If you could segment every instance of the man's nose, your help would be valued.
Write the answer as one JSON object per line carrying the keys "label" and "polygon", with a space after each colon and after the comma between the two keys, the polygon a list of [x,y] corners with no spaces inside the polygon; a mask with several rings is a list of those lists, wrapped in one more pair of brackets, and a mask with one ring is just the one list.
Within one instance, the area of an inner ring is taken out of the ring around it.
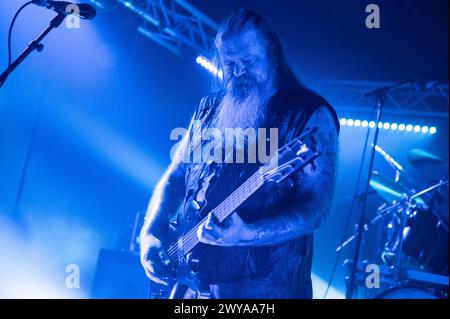
{"label": "man's nose", "polygon": [[234,67],[233,74],[235,77],[239,77],[245,73],[245,67],[242,63],[238,62],[239,63],[236,63]]}

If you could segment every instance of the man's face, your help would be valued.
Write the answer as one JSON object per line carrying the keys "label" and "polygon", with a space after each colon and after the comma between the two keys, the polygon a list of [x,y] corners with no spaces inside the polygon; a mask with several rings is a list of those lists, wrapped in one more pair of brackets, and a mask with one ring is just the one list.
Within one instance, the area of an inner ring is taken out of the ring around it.
{"label": "man's face", "polygon": [[270,90],[273,81],[271,65],[267,55],[266,43],[260,39],[254,31],[248,31],[242,34],[232,37],[223,41],[218,49],[220,61],[223,68],[223,76],[228,89],[237,100],[242,100],[246,98],[253,89],[265,89]]}

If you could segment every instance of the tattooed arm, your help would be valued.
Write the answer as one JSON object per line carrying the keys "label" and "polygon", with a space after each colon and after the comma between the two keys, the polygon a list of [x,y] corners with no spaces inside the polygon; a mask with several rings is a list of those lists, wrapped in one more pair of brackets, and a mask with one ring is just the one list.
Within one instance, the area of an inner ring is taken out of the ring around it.
{"label": "tattooed arm", "polygon": [[155,187],[153,194],[149,202],[143,227],[140,233],[151,233],[155,234],[157,233],[163,235],[168,226],[168,220],[170,219],[170,215],[175,213],[183,200],[184,192],[184,171],[179,164],[172,163],[167,169],[163,176]]}
{"label": "tattooed arm", "polygon": [[190,133],[192,126],[192,120],[187,132],[174,151],[171,155],[172,162],[156,186],[149,202],[146,214],[145,221],[140,233],[140,251],[141,263],[148,277],[155,282],[161,284],[167,284],[166,278],[168,273],[170,272],[169,267],[170,259],[164,246],[169,227],[169,219],[176,213],[184,198],[185,192],[185,165],[186,157],[189,153],[189,145]]}
{"label": "tattooed arm", "polygon": [[313,114],[307,124],[307,128],[318,127],[316,135],[317,147],[321,154],[315,161],[315,169],[311,171],[311,165],[307,166],[304,170],[303,178],[293,190],[295,199],[290,208],[273,217],[261,220],[251,224],[244,223],[235,212],[231,215],[227,223],[223,226],[218,225],[211,214],[205,226],[200,229],[198,234],[202,242],[214,245],[229,246],[255,246],[276,244],[296,238],[311,232],[322,226],[329,214],[331,208],[335,185],[336,174],[338,138],[333,118],[329,110],[324,107],[320,107]]}

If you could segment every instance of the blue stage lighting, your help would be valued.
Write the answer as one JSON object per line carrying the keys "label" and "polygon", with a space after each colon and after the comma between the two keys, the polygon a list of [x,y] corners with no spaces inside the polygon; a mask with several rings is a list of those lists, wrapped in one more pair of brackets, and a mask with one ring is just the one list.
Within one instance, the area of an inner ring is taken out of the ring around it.
{"label": "blue stage lighting", "polygon": [[222,71],[217,69],[217,68],[214,64],[204,57],[202,56],[198,56],[196,59],[196,63],[200,65],[214,75],[220,78],[220,80],[223,76],[223,75]]}
{"label": "blue stage lighting", "polygon": [[[402,131],[410,132],[419,133],[421,132],[425,134],[429,133],[430,134],[434,134],[437,132],[437,128],[433,127],[410,124],[406,125],[402,123],[400,124],[396,123],[384,122],[378,122],[378,128],[386,130],[399,131],[404,132]],[[340,118],[340,125],[342,126],[370,128],[374,129],[376,125],[375,121],[370,121],[358,119],[354,119]]]}

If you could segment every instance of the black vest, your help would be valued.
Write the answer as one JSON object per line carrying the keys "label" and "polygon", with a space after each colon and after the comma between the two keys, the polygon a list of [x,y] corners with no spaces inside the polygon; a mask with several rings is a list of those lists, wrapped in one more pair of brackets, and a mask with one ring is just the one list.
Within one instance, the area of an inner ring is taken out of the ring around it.
{"label": "black vest", "polygon": [[[200,244],[198,248],[201,262],[200,269],[201,278],[213,284],[234,282],[248,278],[281,285],[300,286],[311,286],[311,268],[313,248],[313,235],[309,234],[291,241],[276,245],[252,247],[220,247]],[[339,123],[336,113],[326,100],[313,92],[306,89],[296,92],[280,90],[272,97],[268,104],[266,125],[267,131],[272,127],[278,128],[278,142],[279,148],[300,134],[311,116],[318,107],[325,106],[330,110],[335,120],[337,132],[339,132]],[[288,181],[279,184],[265,186],[249,198],[238,210],[239,215],[244,221],[249,222],[273,216],[282,211],[290,208],[289,192],[285,188]],[[232,191],[244,181],[255,168],[254,164],[224,164],[223,172],[211,187],[210,197],[217,197],[213,194],[218,194],[224,196]],[[214,115],[223,95],[217,92],[202,99],[194,115],[194,119],[202,121],[203,127],[207,127]],[[192,163],[186,165],[186,203],[192,194],[192,190],[198,187],[198,180],[208,174],[210,166],[204,163]],[[182,208],[177,221],[181,223],[190,218]],[[219,195],[214,201],[220,202]]]}

